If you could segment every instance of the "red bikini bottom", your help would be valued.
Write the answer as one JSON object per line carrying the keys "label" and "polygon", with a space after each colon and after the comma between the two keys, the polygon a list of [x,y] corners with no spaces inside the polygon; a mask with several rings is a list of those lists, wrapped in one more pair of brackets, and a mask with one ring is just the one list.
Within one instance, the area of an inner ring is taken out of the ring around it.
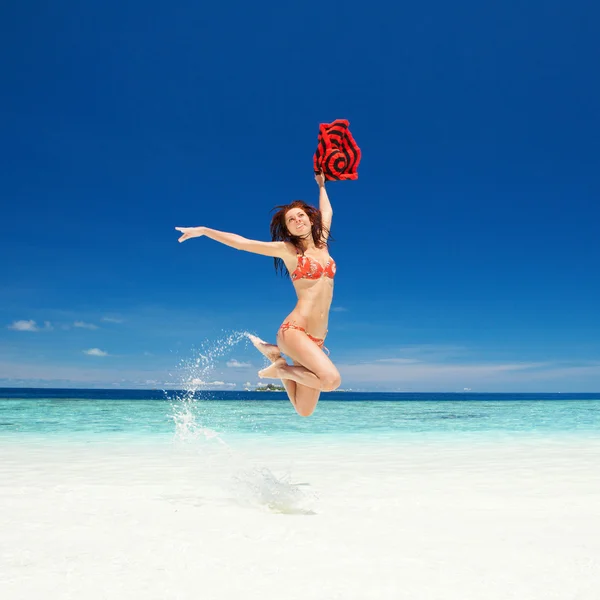
{"label": "red bikini bottom", "polygon": [[323,349],[324,343],[324,338],[322,339],[314,337],[307,333],[304,328],[296,325],[289,322],[284,322],[280,327],[279,331],[285,331],[289,329],[297,330],[302,332],[321,349]]}

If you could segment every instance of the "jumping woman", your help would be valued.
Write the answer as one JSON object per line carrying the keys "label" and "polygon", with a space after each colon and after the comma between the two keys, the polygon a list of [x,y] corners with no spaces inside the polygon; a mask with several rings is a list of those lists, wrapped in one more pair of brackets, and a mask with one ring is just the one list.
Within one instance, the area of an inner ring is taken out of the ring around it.
{"label": "jumping woman", "polygon": [[[239,250],[274,257],[276,269],[290,276],[297,294],[297,304],[281,325],[277,334],[277,345],[269,344],[255,336],[249,336],[256,348],[271,361],[271,365],[258,373],[261,378],[281,379],[291,402],[299,415],[310,416],[316,407],[321,391],[329,391],[337,389],[341,382],[340,374],[323,349],[328,325],[328,318],[333,295],[333,281],[336,270],[335,262],[329,255],[327,244],[333,213],[326,189],[323,174],[316,174],[315,179],[319,187],[319,210],[301,201],[295,201],[288,205],[278,206],[270,225],[272,242],[265,242],[247,239],[236,234],[223,232],[205,227],[176,227],[182,234],[178,241],[204,236]],[[281,355],[282,352],[293,360],[290,366]]]}

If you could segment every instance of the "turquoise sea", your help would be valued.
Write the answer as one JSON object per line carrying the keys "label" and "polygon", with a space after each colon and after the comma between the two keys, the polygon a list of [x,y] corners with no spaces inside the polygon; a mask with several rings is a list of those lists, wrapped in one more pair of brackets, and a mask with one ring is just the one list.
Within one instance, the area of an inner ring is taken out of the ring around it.
{"label": "turquoise sea", "polygon": [[566,435],[592,436],[600,434],[600,394],[526,394],[354,393],[348,392],[323,394],[316,411],[309,419],[296,416],[284,392],[229,392],[207,391],[199,392],[140,390],[45,389],[0,388],[0,437],[22,439],[33,436],[87,438],[116,437],[132,439],[175,436],[201,431],[237,438],[274,438],[293,435],[347,438],[362,436],[392,440],[421,436],[425,438],[473,435],[483,436]]}

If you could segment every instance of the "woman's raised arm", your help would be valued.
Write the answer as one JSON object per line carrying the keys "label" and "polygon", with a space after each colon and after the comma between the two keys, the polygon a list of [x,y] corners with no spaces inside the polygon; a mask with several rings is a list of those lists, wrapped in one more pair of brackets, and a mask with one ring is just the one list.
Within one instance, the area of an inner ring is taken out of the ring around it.
{"label": "woman's raised arm", "polygon": [[183,234],[178,240],[180,243],[192,238],[204,236],[208,237],[216,241],[236,249],[263,255],[268,256],[282,258],[291,251],[287,247],[285,242],[264,242],[245,238],[237,234],[219,231],[205,227],[176,227],[175,229],[179,231]]}
{"label": "woman's raised arm", "polygon": [[321,213],[322,223],[326,231],[323,232],[323,237],[328,238],[328,231],[330,230],[333,213],[333,211],[325,186],[325,178],[322,172],[315,175],[315,179],[319,187],[319,209]]}

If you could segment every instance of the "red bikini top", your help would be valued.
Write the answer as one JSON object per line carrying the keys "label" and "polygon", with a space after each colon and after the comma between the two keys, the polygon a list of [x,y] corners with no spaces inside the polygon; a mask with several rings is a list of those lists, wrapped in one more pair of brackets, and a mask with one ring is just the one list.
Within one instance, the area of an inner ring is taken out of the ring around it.
{"label": "red bikini top", "polygon": [[322,277],[334,278],[336,271],[336,265],[334,260],[330,257],[324,268],[316,259],[314,259],[308,256],[298,254],[298,260],[297,267],[291,275],[291,279],[294,281],[298,279],[309,279],[314,280],[319,279]]}

